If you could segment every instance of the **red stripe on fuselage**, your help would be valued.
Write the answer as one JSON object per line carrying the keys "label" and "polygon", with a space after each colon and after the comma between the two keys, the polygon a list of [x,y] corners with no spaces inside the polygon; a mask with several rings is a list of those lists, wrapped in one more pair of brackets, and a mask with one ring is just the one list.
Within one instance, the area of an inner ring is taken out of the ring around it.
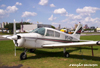
{"label": "red stripe on fuselage", "polygon": [[29,37],[24,37],[27,38],[40,40],[51,41],[58,42],[67,43],[71,42],[69,43],[74,42],[76,41],[63,40],[55,39],[42,38]]}

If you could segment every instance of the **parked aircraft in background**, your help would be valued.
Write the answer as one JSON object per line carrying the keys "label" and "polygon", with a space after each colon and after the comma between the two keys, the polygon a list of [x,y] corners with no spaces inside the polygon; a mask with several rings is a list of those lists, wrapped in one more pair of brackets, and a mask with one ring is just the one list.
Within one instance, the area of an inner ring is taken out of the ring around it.
{"label": "parked aircraft in background", "polygon": [[80,35],[82,30],[82,26],[80,22],[78,25],[78,26],[73,34],[69,34],[59,31],[55,29],[45,27],[39,28],[38,28],[34,30],[29,33],[16,34],[16,25],[14,20],[14,34],[15,35],[11,36],[8,35],[2,37],[5,37],[14,41],[15,46],[20,47],[26,48],[25,49],[25,50],[22,54],[21,52],[20,59],[22,60],[27,58],[26,52],[28,48],[32,50],[33,48],[33,50],[39,48],[63,48],[64,56],[65,57],[69,57],[69,54],[66,50],[67,47],[75,47],[88,46],[92,46],[99,45],[100,43],[99,41],[93,41],[83,42],[79,42],[81,41],[80,39]]}

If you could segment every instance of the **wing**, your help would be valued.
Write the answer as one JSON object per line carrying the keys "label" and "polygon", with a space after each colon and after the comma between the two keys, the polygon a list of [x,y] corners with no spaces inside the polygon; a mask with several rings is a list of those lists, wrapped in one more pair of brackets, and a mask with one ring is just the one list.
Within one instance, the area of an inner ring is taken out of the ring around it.
{"label": "wing", "polygon": [[81,42],[69,43],[65,43],[53,44],[43,45],[43,48],[54,48],[67,47],[75,47],[88,46],[93,46],[100,45],[100,41],[92,41],[88,42]]}

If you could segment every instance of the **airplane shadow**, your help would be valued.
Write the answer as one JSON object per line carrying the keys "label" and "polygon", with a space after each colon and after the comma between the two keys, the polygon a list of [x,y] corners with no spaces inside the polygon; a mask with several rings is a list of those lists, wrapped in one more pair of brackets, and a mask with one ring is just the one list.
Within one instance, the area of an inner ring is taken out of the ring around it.
{"label": "airplane shadow", "polygon": [[[63,51],[64,50],[57,52],[50,52],[42,50],[38,50],[38,48],[35,52],[36,56],[30,56],[26,58],[29,59],[38,59],[48,57],[63,57],[64,56]],[[69,58],[79,59],[86,60],[100,61],[100,57],[94,56],[90,56],[86,55],[82,54],[84,55],[71,54],[70,54]],[[76,51],[82,49],[86,49],[91,50],[91,48],[87,47],[74,47],[74,49],[71,49],[67,50],[66,48],[66,51],[70,53],[74,51]],[[93,50],[98,50],[98,48],[93,48]],[[22,48],[16,50],[20,50],[23,51],[25,49],[20,49]]]}
{"label": "airplane shadow", "polygon": [[[63,57],[64,55],[63,56],[63,51],[57,52],[49,52],[38,50],[35,52],[36,56],[31,56],[27,58],[30,59],[36,59],[48,57]],[[86,60],[100,61],[100,57],[95,56],[81,55],[74,54],[70,54],[69,58],[79,59]],[[69,51],[67,52],[72,52],[76,50],[67,50]],[[77,50],[79,49],[75,49]]]}
{"label": "airplane shadow", "polygon": [[80,59],[87,60],[100,61],[100,57],[94,56],[81,55],[71,54],[69,58]]}

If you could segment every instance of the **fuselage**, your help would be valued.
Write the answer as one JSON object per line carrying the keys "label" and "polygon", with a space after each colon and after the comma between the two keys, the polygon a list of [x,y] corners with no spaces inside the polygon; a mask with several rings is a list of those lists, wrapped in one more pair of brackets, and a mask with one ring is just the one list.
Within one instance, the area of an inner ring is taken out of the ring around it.
{"label": "fuselage", "polygon": [[18,47],[33,48],[44,48],[42,46],[46,44],[50,44],[63,43],[68,43],[77,42],[81,39],[78,39],[71,34],[69,34],[62,32],[61,31],[50,28],[42,27],[44,28],[38,28],[34,30],[29,33],[18,34],[16,35],[21,36],[21,38],[17,40],[18,46]]}

